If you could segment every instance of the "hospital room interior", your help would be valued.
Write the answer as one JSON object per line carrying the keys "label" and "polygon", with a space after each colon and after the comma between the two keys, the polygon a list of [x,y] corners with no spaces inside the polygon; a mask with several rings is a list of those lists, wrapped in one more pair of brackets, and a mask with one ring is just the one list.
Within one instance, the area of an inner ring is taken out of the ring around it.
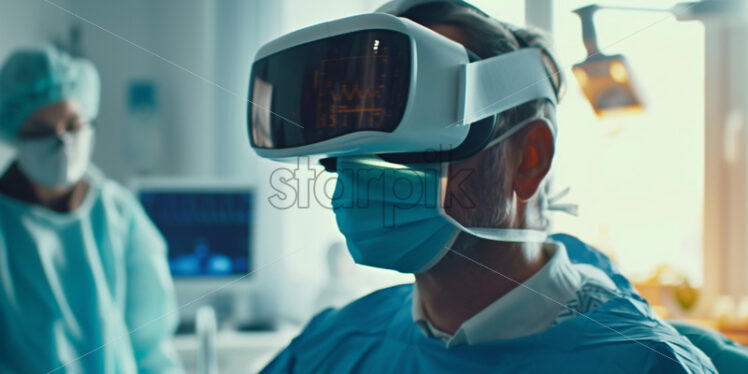
{"label": "hospital room interior", "polygon": [[[740,0],[395,0],[130,0],[0,0],[0,315],[0,372],[17,373],[492,372],[589,372],[612,359],[620,372],[748,372],[748,4]],[[364,184],[344,170],[413,170],[429,186],[427,165],[437,165],[436,199],[451,192],[454,165],[476,165],[500,146],[505,157],[486,163],[506,165],[467,181],[480,209],[506,186],[510,191],[488,215],[517,218],[483,226],[450,207],[402,208],[397,181],[371,204],[394,204],[394,222],[377,227],[377,209],[336,203],[336,197]],[[511,52],[485,55],[459,18],[438,21],[447,12],[478,18],[516,40]],[[542,288],[568,274],[575,283],[570,304]],[[523,274],[498,258],[515,250],[537,265]],[[540,115],[519,119],[505,114],[529,103],[536,99]],[[412,161],[438,147],[438,162]],[[523,31],[530,29],[549,40],[542,48]],[[539,178],[523,167],[543,169]]]}

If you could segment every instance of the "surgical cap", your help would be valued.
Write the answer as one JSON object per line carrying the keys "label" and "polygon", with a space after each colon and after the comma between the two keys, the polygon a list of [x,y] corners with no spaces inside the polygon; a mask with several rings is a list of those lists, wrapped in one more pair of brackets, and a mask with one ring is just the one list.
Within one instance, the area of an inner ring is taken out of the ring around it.
{"label": "surgical cap", "polygon": [[88,120],[95,119],[98,113],[100,90],[100,83],[98,73],[92,63],[83,59],[74,58],[52,46],[42,46],[21,49],[15,52],[8,58],[0,70],[0,138],[12,143],[16,140],[20,128],[34,111],[45,106],[69,99],[75,99]]}

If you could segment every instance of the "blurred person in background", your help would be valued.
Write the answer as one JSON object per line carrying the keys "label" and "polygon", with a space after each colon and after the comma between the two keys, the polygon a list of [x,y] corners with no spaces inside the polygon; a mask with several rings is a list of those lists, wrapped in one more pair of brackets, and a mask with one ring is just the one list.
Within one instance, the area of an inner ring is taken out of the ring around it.
{"label": "blurred person in background", "polygon": [[175,298],[166,258],[166,243],[134,197],[120,185],[108,179],[90,163],[94,142],[95,127],[92,123],[98,112],[100,89],[98,72],[89,61],[72,57],[50,45],[20,49],[11,54],[0,70],[0,137],[15,149],[16,158],[0,178],[0,329],[3,335],[0,345],[0,373],[43,373],[60,369],[65,372],[108,373],[163,373],[182,372],[170,340],[176,327]]}

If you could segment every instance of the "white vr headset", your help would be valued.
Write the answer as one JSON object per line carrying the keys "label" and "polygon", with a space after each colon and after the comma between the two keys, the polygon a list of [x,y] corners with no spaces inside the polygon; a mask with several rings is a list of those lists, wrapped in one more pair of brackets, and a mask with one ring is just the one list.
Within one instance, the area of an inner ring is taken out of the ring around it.
{"label": "white vr headset", "polygon": [[498,114],[527,102],[543,99],[555,105],[558,94],[538,48],[525,48],[482,60],[478,59],[462,45],[408,19],[395,16],[417,5],[438,2],[450,2],[473,7],[460,1],[406,0],[388,3],[375,13],[360,15],[311,26],[275,39],[260,48],[253,63],[249,85],[248,128],[252,147],[262,157],[277,159],[310,155],[336,156],[370,154],[404,155],[439,150],[449,150],[467,156],[482,150],[492,136]]}

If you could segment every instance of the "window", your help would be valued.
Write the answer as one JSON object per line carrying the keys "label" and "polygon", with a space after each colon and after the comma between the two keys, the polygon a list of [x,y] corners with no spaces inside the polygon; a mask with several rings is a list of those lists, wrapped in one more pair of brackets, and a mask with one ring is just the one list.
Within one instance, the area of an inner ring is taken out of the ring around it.
{"label": "window", "polygon": [[[555,2],[554,16],[556,48],[568,82],[567,91],[558,111],[559,135],[554,180],[555,190],[572,187],[567,201],[580,204],[580,216],[575,218],[556,213],[554,230],[574,234],[612,256],[626,274],[634,280],[644,280],[660,265],[668,265],[685,275],[694,286],[703,283],[702,233],[704,178],[704,32],[701,22],[679,22],[667,13],[611,10],[600,10],[594,18],[602,53],[626,55],[647,100],[645,113],[623,117],[599,119],[594,114],[570,69],[573,64],[583,61],[586,56],[579,17],[570,11],[591,2],[576,0]],[[676,1],[619,1],[601,0],[596,4],[670,8]]]}

